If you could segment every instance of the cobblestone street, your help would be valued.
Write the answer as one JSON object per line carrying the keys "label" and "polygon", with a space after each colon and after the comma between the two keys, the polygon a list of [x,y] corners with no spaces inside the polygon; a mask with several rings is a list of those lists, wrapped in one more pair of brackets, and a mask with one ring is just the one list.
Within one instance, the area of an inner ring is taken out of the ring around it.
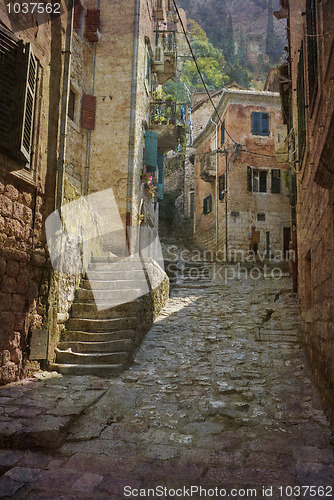
{"label": "cobblestone street", "polygon": [[[77,408],[77,417],[66,422],[68,434],[64,443],[55,451],[0,450],[0,497],[20,499],[119,499],[140,497],[145,498],[188,498],[193,486],[193,499],[206,498],[196,488],[206,488],[208,498],[333,498],[334,468],[333,439],[311,376],[303,349],[298,342],[299,329],[297,299],[293,293],[290,278],[277,279],[231,279],[227,282],[189,279],[176,285],[166,306],[142,343],[132,367],[117,378],[109,380],[90,377],[51,376],[5,387],[0,390],[4,410],[1,417],[3,426],[7,428],[7,437],[16,433],[9,430],[13,420],[17,426],[21,399],[30,400],[31,417],[37,418],[46,407],[55,408],[61,398],[55,419],[69,417],[71,405]],[[159,486],[168,488],[166,495],[146,491]],[[316,489],[298,490],[298,486],[311,486]],[[172,491],[179,488],[187,488],[175,496]],[[47,439],[52,440],[51,430],[46,429]],[[40,404],[35,403],[38,391]],[[15,447],[21,448],[16,438]]]}

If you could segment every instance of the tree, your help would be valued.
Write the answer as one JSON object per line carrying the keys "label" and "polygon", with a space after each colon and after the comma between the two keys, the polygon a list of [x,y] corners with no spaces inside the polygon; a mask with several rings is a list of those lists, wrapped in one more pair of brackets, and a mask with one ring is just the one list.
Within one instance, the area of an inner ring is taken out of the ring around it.
{"label": "tree", "polygon": [[[209,89],[220,89],[229,79],[223,71],[226,64],[226,61],[221,50],[215,48],[208,38],[204,30],[195,21],[189,20],[189,24],[190,28],[189,33],[189,38],[194,52],[196,56],[197,62],[205,82]],[[185,61],[181,69],[181,81],[191,88],[200,87],[204,87],[197,70],[195,63],[192,58],[190,58]]]}

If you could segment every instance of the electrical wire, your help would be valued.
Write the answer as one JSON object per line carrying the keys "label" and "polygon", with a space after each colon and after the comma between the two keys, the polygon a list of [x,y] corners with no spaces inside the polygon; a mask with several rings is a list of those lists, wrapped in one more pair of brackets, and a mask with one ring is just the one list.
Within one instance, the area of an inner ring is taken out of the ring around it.
{"label": "electrical wire", "polygon": [[236,144],[238,144],[230,135],[225,127],[212,98],[201,72],[200,68],[199,68],[197,60],[192,48],[187,34],[181,17],[175,0],[173,0],[173,3],[180,22],[182,29],[183,33],[185,37],[195,64],[196,68],[201,80],[205,90],[214,109],[219,121],[224,128],[224,129],[226,133],[232,141]]}

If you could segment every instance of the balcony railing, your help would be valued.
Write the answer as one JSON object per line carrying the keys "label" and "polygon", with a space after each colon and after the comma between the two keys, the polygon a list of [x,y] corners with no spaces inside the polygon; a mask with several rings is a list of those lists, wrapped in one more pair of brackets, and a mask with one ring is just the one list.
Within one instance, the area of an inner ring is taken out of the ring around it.
{"label": "balcony railing", "polygon": [[176,34],[175,30],[156,30],[156,44],[154,54],[154,62],[155,68],[157,75],[158,80],[158,84],[162,84],[170,79],[174,79],[176,75],[176,65],[177,51]]}

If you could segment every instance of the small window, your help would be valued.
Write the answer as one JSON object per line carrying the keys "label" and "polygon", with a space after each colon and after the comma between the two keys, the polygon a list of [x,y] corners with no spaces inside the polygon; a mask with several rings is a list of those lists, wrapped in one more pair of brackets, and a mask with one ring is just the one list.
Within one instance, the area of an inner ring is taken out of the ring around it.
{"label": "small window", "polygon": [[281,192],[281,171],[278,169],[272,169],[271,172],[271,192],[275,194],[280,194]]}
{"label": "small window", "polygon": [[252,134],[255,135],[265,136],[269,136],[269,113],[253,112],[252,113]]}
{"label": "small window", "polygon": [[265,170],[255,169],[251,167],[247,167],[247,187],[248,191],[253,192],[267,193],[267,170]]}
{"label": "small window", "polygon": [[231,214],[232,217],[236,218],[240,216],[240,213],[237,211],[232,211]]}
{"label": "small window", "polygon": [[71,89],[69,94],[68,113],[68,117],[73,121],[75,121],[75,112],[76,96],[75,92]]}
{"label": "small window", "polygon": [[258,213],[257,216],[257,221],[265,221],[266,219],[265,213]]}
{"label": "small window", "polygon": [[206,215],[212,212],[212,195],[210,195],[205,198],[204,197],[203,204],[203,214]]}

